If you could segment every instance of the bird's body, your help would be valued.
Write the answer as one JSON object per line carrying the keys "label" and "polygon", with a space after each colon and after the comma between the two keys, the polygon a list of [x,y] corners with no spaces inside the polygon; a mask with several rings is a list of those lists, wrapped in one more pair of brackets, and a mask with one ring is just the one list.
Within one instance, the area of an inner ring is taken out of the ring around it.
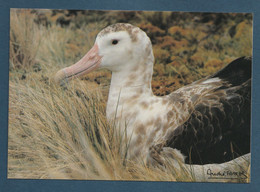
{"label": "bird's body", "polygon": [[72,66],[59,71],[56,76],[57,80],[69,79],[89,72],[96,68],[100,67],[106,68],[112,71],[112,76],[107,105],[106,115],[109,121],[115,121],[117,127],[122,135],[126,135],[129,141],[128,154],[128,159],[141,159],[147,162],[154,163],[163,164],[166,158],[171,157],[175,154],[182,159],[186,156],[186,162],[195,164],[218,163],[228,161],[239,156],[250,152],[250,114],[251,80],[251,60],[247,58],[241,58],[233,62],[217,73],[207,78],[195,82],[189,85],[183,87],[166,96],[160,97],[154,96],[151,87],[154,59],[151,42],[145,33],[140,29],[129,24],[120,23],[107,27],[98,34],[94,47],[79,62]]}

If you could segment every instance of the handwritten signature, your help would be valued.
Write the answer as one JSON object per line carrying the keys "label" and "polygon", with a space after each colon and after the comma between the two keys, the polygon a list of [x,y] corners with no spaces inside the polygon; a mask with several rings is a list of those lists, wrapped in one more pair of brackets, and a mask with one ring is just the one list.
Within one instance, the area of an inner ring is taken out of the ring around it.
{"label": "handwritten signature", "polygon": [[207,175],[211,176],[208,178],[211,179],[238,179],[236,178],[246,179],[247,177],[247,175],[245,171],[228,171],[230,170],[222,171],[214,172],[210,169],[207,170]]}

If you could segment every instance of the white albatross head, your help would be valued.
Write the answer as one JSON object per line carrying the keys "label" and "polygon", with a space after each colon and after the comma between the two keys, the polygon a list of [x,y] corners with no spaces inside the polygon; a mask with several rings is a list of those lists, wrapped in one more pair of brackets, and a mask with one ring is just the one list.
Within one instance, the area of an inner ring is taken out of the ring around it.
{"label": "white albatross head", "polygon": [[[73,65],[58,71],[55,77],[55,82],[61,82],[65,79],[72,79],[70,78],[81,76],[90,72],[98,68],[105,68],[113,72],[127,72],[136,71],[136,69],[142,67],[140,64],[145,65],[147,60],[148,56],[153,64],[153,56],[151,43],[149,37],[141,29],[130,24],[124,23],[118,23],[109,26],[104,29],[100,31],[93,46],[83,58]],[[144,65],[143,68],[147,68]]]}

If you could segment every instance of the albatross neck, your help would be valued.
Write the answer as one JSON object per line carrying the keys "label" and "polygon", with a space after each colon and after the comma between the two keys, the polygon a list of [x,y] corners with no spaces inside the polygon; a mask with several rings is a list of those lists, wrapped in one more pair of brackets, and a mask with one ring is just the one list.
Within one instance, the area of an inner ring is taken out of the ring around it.
{"label": "albatross neck", "polygon": [[147,60],[141,62],[137,65],[131,69],[113,72],[112,73],[112,77],[110,87],[108,100],[107,105],[107,115],[108,117],[115,112],[117,106],[121,106],[134,98],[143,97],[152,97],[153,95],[151,84],[153,69],[153,60],[151,60],[145,59]]}

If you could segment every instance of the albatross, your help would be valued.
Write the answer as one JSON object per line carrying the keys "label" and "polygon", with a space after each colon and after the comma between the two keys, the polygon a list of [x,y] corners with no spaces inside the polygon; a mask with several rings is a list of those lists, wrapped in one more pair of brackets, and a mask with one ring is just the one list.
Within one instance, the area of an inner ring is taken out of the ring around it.
{"label": "albatross", "polygon": [[112,71],[112,76],[106,110],[107,121],[116,121],[116,126],[129,140],[127,159],[140,159],[153,164],[164,164],[166,158],[178,157],[188,164],[196,164],[200,165],[227,162],[250,152],[250,126],[251,96],[251,57],[242,57],[235,60],[216,73],[212,75],[182,87],[168,95],[160,97],[154,95],[151,88],[154,60],[152,45],[150,39],[144,31],[137,27],[127,23],[119,23],[108,26],[98,33],[94,45],[83,58],[73,65],[60,70],[55,74],[55,80],[60,83],[88,73],[98,68],[104,68]]}

